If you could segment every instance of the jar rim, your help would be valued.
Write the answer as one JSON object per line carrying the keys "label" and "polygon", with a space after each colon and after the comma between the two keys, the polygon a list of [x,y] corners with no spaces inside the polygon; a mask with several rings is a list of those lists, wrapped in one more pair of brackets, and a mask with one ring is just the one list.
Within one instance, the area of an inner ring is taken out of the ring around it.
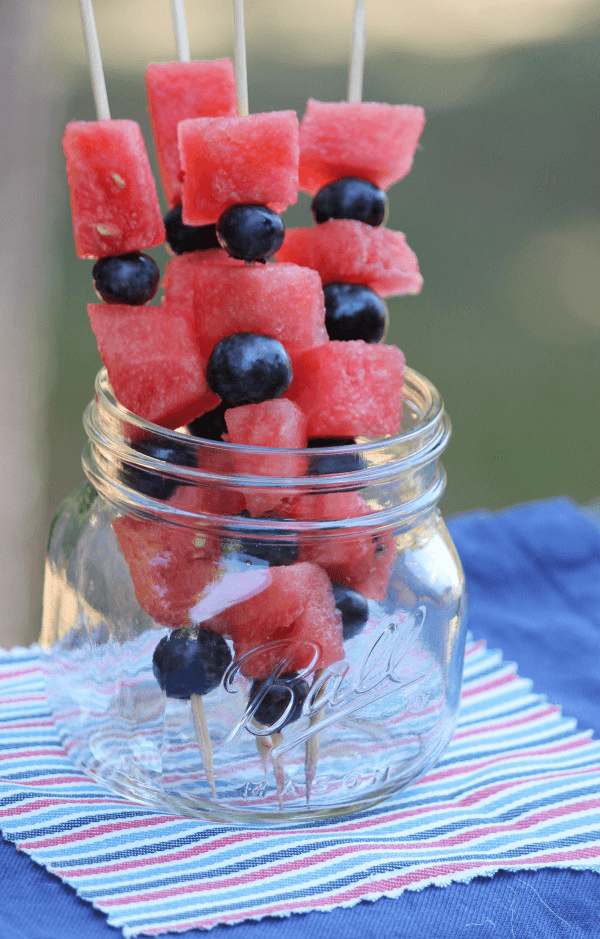
{"label": "jar rim", "polygon": [[[443,401],[437,389],[424,375],[406,366],[404,377],[403,390],[404,399],[407,388],[421,397],[423,403],[421,416],[412,429],[396,434],[369,439],[353,445],[348,445],[349,449],[358,452],[362,449],[373,450],[384,448],[398,441],[406,442],[417,437],[424,429],[439,418],[444,409]],[[110,384],[106,368],[102,367],[96,375],[95,384],[96,401],[101,402],[114,416],[150,436],[160,437],[180,442],[184,435],[178,430],[171,430],[140,417],[119,402]],[[234,444],[226,441],[210,441],[199,438],[190,438],[194,441],[220,449],[225,448],[239,447],[249,452],[270,453],[275,450],[285,453],[305,453],[304,449],[263,447]],[[315,452],[327,453],[339,450],[338,447],[313,448]]]}
{"label": "jar rim", "polygon": [[[419,373],[407,367],[404,378],[401,432],[396,435],[371,439],[361,438],[354,444],[306,449],[259,447],[198,438],[178,430],[170,430],[141,418],[126,408],[118,401],[110,384],[106,369],[102,367],[96,378],[94,399],[84,412],[84,426],[89,439],[83,455],[84,470],[92,483],[113,501],[128,501],[130,493],[119,469],[124,463],[140,472],[170,479],[176,485],[196,485],[231,489],[298,489],[306,486],[315,492],[343,492],[371,486],[381,486],[398,478],[418,472],[419,468],[434,463],[446,447],[451,429],[440,394],[432,383]],[[347,457],[348,468],[339,472],[314,475],[307,471],[281,474],[281,464],[289,469],[295,458],[306,462],[307,454],[312,459],[343,455]],[[135,448],[141,440],[164,446],[176,444],[180,451],[189,451],[192,458],[184,464],[166,461]],[[137,510],[144,511],[143,504],[160,505],[161,513],[171,511],[164,504],[144,495]],[[237,457],[244,466],[244,472],[223,471],[223,466]],[[260,472],[247,472],[247,466],[260,466]]]}

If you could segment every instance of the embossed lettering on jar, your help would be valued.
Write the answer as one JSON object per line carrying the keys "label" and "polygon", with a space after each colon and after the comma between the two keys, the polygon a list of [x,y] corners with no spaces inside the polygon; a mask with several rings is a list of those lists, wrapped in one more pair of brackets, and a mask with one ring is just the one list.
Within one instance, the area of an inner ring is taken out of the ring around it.
{"label": "embossed lettering on jar", "polygon": [[460,563],[437,506],[446,482],[440,460],[451,430],[440,397],[426,378],[407,370],[401,432],[397,437],[294,451],[237,446],[167,431],[144,422],[118,406],[103,371],[84,420],[88,437],[83,459],[87,481],[59,507],[48,544],[42,636],[49,698],[61,739],[71,757],[91,775],[125,797],[168,811],[246,825],[283,824],[359,811],[394,793],[426,772],[440,758],[452,735],[458,707],[464,645],[466,596]]}

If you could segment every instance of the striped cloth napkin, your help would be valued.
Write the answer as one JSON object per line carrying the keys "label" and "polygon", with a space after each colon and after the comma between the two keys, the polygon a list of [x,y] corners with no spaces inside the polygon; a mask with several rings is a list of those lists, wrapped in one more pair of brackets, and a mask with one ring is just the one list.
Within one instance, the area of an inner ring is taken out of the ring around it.
{"label": "striped cloth napkin", "polygon": [[0,654],[0,822],[4,835],[108,916],[108,922],[130,936],[183,930],[345,906],[434,884],[443,885],[506,869],[572,868],[600,871],[600,744],[532,689],[531,682],[518,676],[516,668],[480,641],[468,640],[458,729],[442,761],[418,783],[372,810],[337,821],[258,832],[160,814],[124,801],[92,782],[71,763],[60,746],[46,700],[36,647]]}

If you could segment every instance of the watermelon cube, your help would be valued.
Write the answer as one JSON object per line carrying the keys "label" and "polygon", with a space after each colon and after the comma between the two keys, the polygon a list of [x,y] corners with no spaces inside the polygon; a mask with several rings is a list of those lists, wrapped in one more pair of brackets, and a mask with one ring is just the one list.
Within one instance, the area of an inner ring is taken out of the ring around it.
{"label": "watermelon cube", "polygon": [[372,535],[374,550],[369,559],[369,563],[362,571],[358,571],[349,565],[341,572],[341,578],[339,582],[344,583],[361,593],[364,597],[382,602],[385,600],[391,576],[391,569],[396,558],[396,543],[392,532],[388,531]]}
{"label": "watermelon cube", "polygon": [[287,229],[283,245],[277,254],[277,261],[289,262],[312,268],[319,272],[324,285],[336,282],[362,284],[369,287],[382,297],[420,293],[423,281],[415,254],[408,246],[404,234],[381,227],[373,227],[358,221],[331,219],[315,227]]}
{"label": "watermelon cube", "polygon": [[199,118],[181,121],[178,128],[180,158],[184,176],[182,193],[183,221],[189,225],[204,225],[216,223],[222,213],[232,205],[243,203],[263,204],[278,214],[297,201],[299,148],[298,141],[299,128],[296,114],[292,111],[280,111],[228,118]]}
{"label": "watermelon cube", "polygon": [[163,306],[174,314],[184,316],[192,326],[194,333],[196,333],[194,296],[195,290],[195,272],[198,267],[205,266],[232,266],[245,267],[245,262],[232,258],[223,249],[216,248],[203,251],[196,251],[175,256],[167,262],[163,282],[164,293]]}
{"label": "watermelon cube", "polygon": [[206,362],[197,347],[191,326],[184,316],[157,306],[134,307],[117,304],[89,304],[88,311],[102,361],[106,367],[112,387],[120,403],[142,418],[171,429],[185,424],[216,405],[220,399],[209,389],[206,379]]}
{"label": "watermelon cube", "polygon": [[241,262],[236,262],[238,266],[220,267],[208,264],[197,265],[194,270],[194,303],[197,335],[202,348],[209,354],[220,340],[233,333],[248,332],[269,336],[278,340],[290,351],[307,349],[327,341],[324,296],[319,276],[315,271],[292,264],[272,264],[248,266]]}
{"label": "watermelon cube", "polygon": [[[385,600],[391,569],[396,555],[394,538],[390,532],[353,532],[344,537],[339,535],[325,539],[306,539],[300,543],[300,560],[318,564],[326,571],[332,582],[348,586],[370,599]],[[328,492],[324,493],[308,493],[298,497],[290,507],[289,515],[299,520],[341,520],[371,515],[373,511],[358,492]]]}
{"label": "watermelon cube", "polygon": [[[332,582],[346,585],[372,599],[383,600],[387,590],[391,567],[395,558],[395,543],[390,533],[359,532],[343,537],[306,541],[300,545],[300,560],[319,564],[326,571]],[[310,505],[305,502],[301,508],[295,506],[294,515],[299,518],[332,518],[343,519],[370,515],[372,511],[358,493],[332,493],[314,496],[313,515],[310,511]]]}
{"label": "watermelon cube", "polygon": [[[222,579],[224,572],[218,539],[201,537],[193,529],[168,523],[164,519],[156,520],[131,516],[123,516],[113,520],[112,525],[122,553],[128,566],[136,597],[141,608],[158,623],[172,628],[190,624],[190,611],[212,584]],[[197,512],[196,489],[189,487],[179,487],[170,502],[185,510]]]}
{"label": "watermelon cube", "polygon": [[345,585],[357,591],[367,598],[381,601],[385,599],[391,574],[391,568],[396,556],[394,539],[388,532],[382,536],[370,534],[357,535],[321,546],[319,551],[311,550],[311,545],[300,552],[300,559],[321,564],[333,583]]}
{"label": "watermelon cube", "polygon": [[[229,442],[255,447],[270,447],[298,449],[307,447],[307,419],[299,407],[290,400],[281,398],[229,409],[224,413],[228,431],[226,438]],[[286,476],[295,477],[305,475],[307,463],[305,456],[278,454],[269,455],[238,451],[234,456],[235,472],[239,474],[269,476]],[[292,497],[293,490],[245,487],[244,492],[247,508],[251,516],[258,517],[274,510],[285,500]]]}
{"label": "watermelon cube", "polygon": [[177,136],[177,127],[179,122],[186,119],[201,117],[237,116],[236,84],[233,63],[228,59],[209,61],[175,62],[148,65],[146,72],[146,86],[148,107],[163,188],[169,206],[173,207],[181,203],[181,182],[182,178]]}
{"label": "watermelon cube", "polygon": [[[196,515],[221,516],[239,516],[245,506],[245,502],[242,492],[232,487],[227,487],[217,484],[213,486],[202,485],[184,486],[179,486],[174,495],[169,501],[179,509]],[[207,556],[214,559],[220,555],[218,548],[220,541],[217,535],[197,534],[194,540],[195,547],[201,556]],[[212,460],[209,454],[208,460],[200,447],[198,454],[198,469],[202,471],[217,474],[226,469],[221,460]]]}
{"label": "watermelon cube", "polygon": [[331,341],[293,357],[294,378],[286,396],[298,404],[308,417],[308,437],[364,436],[371,437],[399,433],[402,404],[402,390],[405,362],[403,353],[396,346],[368,344],[361,340]]}
{"label": "watermelon cube", "polygon": [[67,126],[63,144],[65,152],[77,256],[84,258],[97,258],[142,250],[162,243],[165,239],[165,231],[155,186],[139,124],[129,120],[103,120],[94,122],[71,122]]}
{"label": "watermelon cube", "polygon": [[[296,449],[307,448],[307,419],[299,407],[288,399],[271,399],[260,403],[241,406],[226,410],[225,416],[228,432],[226,439],[233,443],[247,445],[253,447],[274,447]],[[255,472],[249,468],[255,464],[257,473],[261,472],[264,456],[250,455],[241,458],[243,462],[243,472]],[[298,461],[295,457],[288,461],[282,456],[278,456],[278,475],[288,475],[285,469],[295,467]],[[304,457],[300,463],[304,469],[305,463]]]}
{"label": "watermelon cube", "polygon": [[308,667],[313,660],[315,668],[323,668],[344,657],[340,616],[336,608],[330,581],[324,571],[314,564],[300,563],[284,567],[269,568],[270,582],[260,594],[231,607],[217,618],[214,629],[230,636],[233,640],[237,659],[249,654],[241,667],[242,674],[252,678],[266,678],[282,665],[281,672],[296,671]]}
{"label": "watermelon cube", "polygon": [[113,527],[122,553],[127,563],[132,581],[136,598],[142,610],[158,623],[173,628],[190,625],[189,612],[200,599],[208,586],[223,576],[223,569],[213,560],[201,558],[191,559],[181,550],[166,545],[160,531],[165,525],[130,517],[123,517],[113,520]]}
{"label": "watermelon cube", "polygon": [[287,567],[270,567],[268,571],[269,578],[261,592],[250,598],[231,606],[220,615],[229,624],[226,632],[236,644],[258,645],[270,640],[273,634],[288,629],[304,608],[307,579],[312,565],[301,565],[295,564]]}
{"label": "watermelon cube", "polygon": [[425,121],[423,109],[418,107],[370,102],[355,102],[327,103],[310,99],[300,127],[300,165],[299,169],[300,189],[314,196],[323,186],[344,177],[356,177],[368,180],[384,190],[405,176],[411,169],[413,158]]}

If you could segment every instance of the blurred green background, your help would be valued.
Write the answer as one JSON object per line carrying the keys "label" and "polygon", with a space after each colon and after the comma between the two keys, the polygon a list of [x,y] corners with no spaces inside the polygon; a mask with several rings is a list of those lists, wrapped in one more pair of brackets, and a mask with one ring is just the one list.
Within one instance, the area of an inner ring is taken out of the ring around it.
{"label": "blurred green background", "polygon": [[[592,10],[582,21],[533,40],[446,45],[378,41],[367,53],[364,99],[424,105],[427,124],[411,174],[391,190],[388,226],[403,231],[419,258],[426,284],[420,297],[390,299],[391,326],[387,339],[403,348],[409,365],[428,376],[442,393],[453,424],[453,435],[445,460],[449,484],[441,507],[447,515],[479,507],[495,508],[563,494],[585,504],[600,495],[600,435],[598,427],[600,340],[600,116],[600,25]],[[95,298],[91,285],[91,264],[75,257],[60,139],[67,119],[95,119],[87,69],[72,63],[50,149],[55,203],[50,300],[50,357],[56,363],[48,378],[45,444],[47,455],[46,524],[60,499],[81,480],[82,412],[91,395],[99,360],[84,308]],[[347,66],[342,55],[314,55],[304,61],[299,49],[262,41],[249,54],[250,104],[253,111],[294,108],[301,114],[308,97],[335,101],[345,98]],[[151,143],[144,102],[143,67],[127,61],[119,68],[110,60],[106,74],[112,116],[139,119],[150,149]],[[289,225],[310,224],[309,201],[303,197],[284,217]],[[174,57],[172,35],[166,34],[162,61]],[[168,256],[161,247],[153,253],[163,268]],[[401,3],[388,3],[389,10],[402,17]],[[42,580],[38,557],[31,583]],[[225,49],[211,51],[211,57],[231,54]]]}

